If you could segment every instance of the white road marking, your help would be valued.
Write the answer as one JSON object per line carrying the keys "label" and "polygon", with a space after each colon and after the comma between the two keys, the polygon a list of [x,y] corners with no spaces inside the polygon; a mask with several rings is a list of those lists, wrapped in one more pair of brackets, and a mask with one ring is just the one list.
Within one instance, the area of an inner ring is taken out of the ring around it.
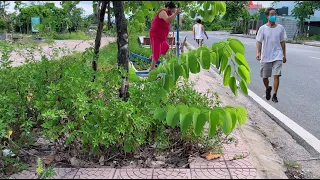
{"label": "white road marking", "polygon": [[286,126],[296,133],[299,136],[311,146],[319,153],[320,153],[320,140],[319,140],[314,136],[307,131],[292,120],[290,118],[283,114],[272,106],[263,100],[253,92],[252,91],[248,89],[248,95],[258,103],[269,112],[275,116],[278,119]]}
{"label": "white road marking", "polygon": [[320,60],[320,58],[309,56],[311,58]]}
{"label": "white road marking", "polygon": [[[320,153],[320,140],[307,131],[292,120],[290,118],[283,114],[272,106],[266,102],[261,98],[249,89],[248,90],[248,96],[249,96],[265,109],[280,121],[288,128],[290,129],[306,142],[315,150],[319,153]],[[191,49],[195,49],[192,45],[187,42],[186,43]]]}

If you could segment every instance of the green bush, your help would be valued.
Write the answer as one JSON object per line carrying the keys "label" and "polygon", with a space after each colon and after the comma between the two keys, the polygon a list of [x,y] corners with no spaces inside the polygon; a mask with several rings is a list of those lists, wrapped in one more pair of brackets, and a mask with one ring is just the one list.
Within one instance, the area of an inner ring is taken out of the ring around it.
{"label": "green bush", "polygon": [[[48,60],[44,58],[39,62],[13,68],[8,68],[0,70],[0,83],[2,84],[0,94],[0,139],[5,142],[9,130],[13,130],[12,139],[16,141],[36,127],[41,127],[41,134],[53,141],[64,140],[65,145],[80,144],[81,152],[85,155],[92,151],[97,155],[104,153],[106,149],[134,151],[135,149],[144,145],[156,144],[158,148],[167,148],[177,139],[169,138],[171,133],[164,131],[169,128],[165,121],[156,120],[153,116],[155,109],[160,107],[175,106],[181,103],[200,106],[209,107],[212,102],[192,89],[192,85],[185,82],[171,90],[166,99],[158,95],[162,93],[162,81],[147,81],[131,82],[129,90],[130,94],[129,100],[125,102],[118,98],[118,91],[121,78],[116,64],[117,52],[117,43],[112,43],[100,50],[100,56],[98,62],[98,71],[94,72],[91,67],[92,49],[88,49],[85,53],[68,56],[58,60]],[[187,141],[194,141],[198,140],[192,132],[192,126],[186,135],[180,137]],[[150,50],[141,50],[136,47],[138,52],[144,55]],[[134,47],[132,42],[130,49]],[[96,79],[92,81],[94,74]]]}

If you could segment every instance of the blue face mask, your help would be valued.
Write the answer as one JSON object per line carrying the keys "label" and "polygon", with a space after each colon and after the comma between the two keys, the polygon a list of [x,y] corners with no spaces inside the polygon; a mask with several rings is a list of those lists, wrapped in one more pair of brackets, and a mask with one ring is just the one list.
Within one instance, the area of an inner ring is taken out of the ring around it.
{"label": "blue face mask", "polygon": [[270,22],[276,22],[276,16],[274,15],[275,16],[270,16],[269,18]]}

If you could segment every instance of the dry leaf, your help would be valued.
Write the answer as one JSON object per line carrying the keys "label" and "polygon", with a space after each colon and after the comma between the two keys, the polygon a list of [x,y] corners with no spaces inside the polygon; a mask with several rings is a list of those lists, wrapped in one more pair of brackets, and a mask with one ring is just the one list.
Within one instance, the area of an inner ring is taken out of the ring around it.
{"label": "dry leaf", "polygon": [[211,152],[205,153],[200,156],[206,159],[206,160],[210,160],[217,159],[221,157],[221,154],[213,154]]}
{"label": "dry leaf", "polygon": [[52,163],[52,162],[55,158],[55,156],[54,155],[51,155],[43,157],[43,159],[42,159],[44,164],[48,165]]}

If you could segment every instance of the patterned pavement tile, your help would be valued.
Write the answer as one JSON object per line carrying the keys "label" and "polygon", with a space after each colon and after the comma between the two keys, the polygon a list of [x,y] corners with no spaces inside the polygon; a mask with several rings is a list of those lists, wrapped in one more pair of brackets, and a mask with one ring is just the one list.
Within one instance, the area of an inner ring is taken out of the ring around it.
{"label": "patterned pavement tile", "polygon": [[191,178],[194,179],[231,179],[230,173],[229,173],[228,169],[191,169]]}
{"label": "patterned pavement tile", "polygon": [[260,179],[257,174],[257,173],[256,169],[230,169],[230,171],[232,179]]}
{"label": "patterned pavement tile", "polygon": [[75,176],[78,170],[79,169],[73,168],[54,168],[55,172],[56,172],[56,176],[55,176],[50,179],[73,179]]}
{"label": "patterned pavement tile", "polygon": [[222,156],[218,159],[211,160],[209,161],[205,159],[199,157],[194,160],[190,163],[190,169],[197,169],[201,168],[202,169],[206,169],[210,168],[212,169],[227,168],[227,166],[223,158],[223,156]]}
{"label": "patterned pavement tile", "polygon": [[113,178],[114,179],[152,179],[153,169],[117,169]]}
{"label": "patterned pavement tile", "polygon": [[37,179],[36,173],[31,171],[23,170],[25,171],[19,172],[21,173],[14,174],[9,177],[9,179]]}
{"label": "patterned pavement tile", "polygon": [[[254,169],[254,167],[250,158],[250,153],[248,156],[248,152],[228,152],[223,155],[227,165],[229,169]],[[236,154],[239,155],[243,155],[248,157],[241,159],[232,160],[233,158]]]}
{"label": "patterned pavement tile", "polygon": [[112,179],[114,175],[116,170],[113,168],[80,168],[74,177],[74,179]]}
{"label": "patterned pavement tile", "polygon": [[191,179],[191,176],[190,169],[154,169],[153,174],[153,179]]}

